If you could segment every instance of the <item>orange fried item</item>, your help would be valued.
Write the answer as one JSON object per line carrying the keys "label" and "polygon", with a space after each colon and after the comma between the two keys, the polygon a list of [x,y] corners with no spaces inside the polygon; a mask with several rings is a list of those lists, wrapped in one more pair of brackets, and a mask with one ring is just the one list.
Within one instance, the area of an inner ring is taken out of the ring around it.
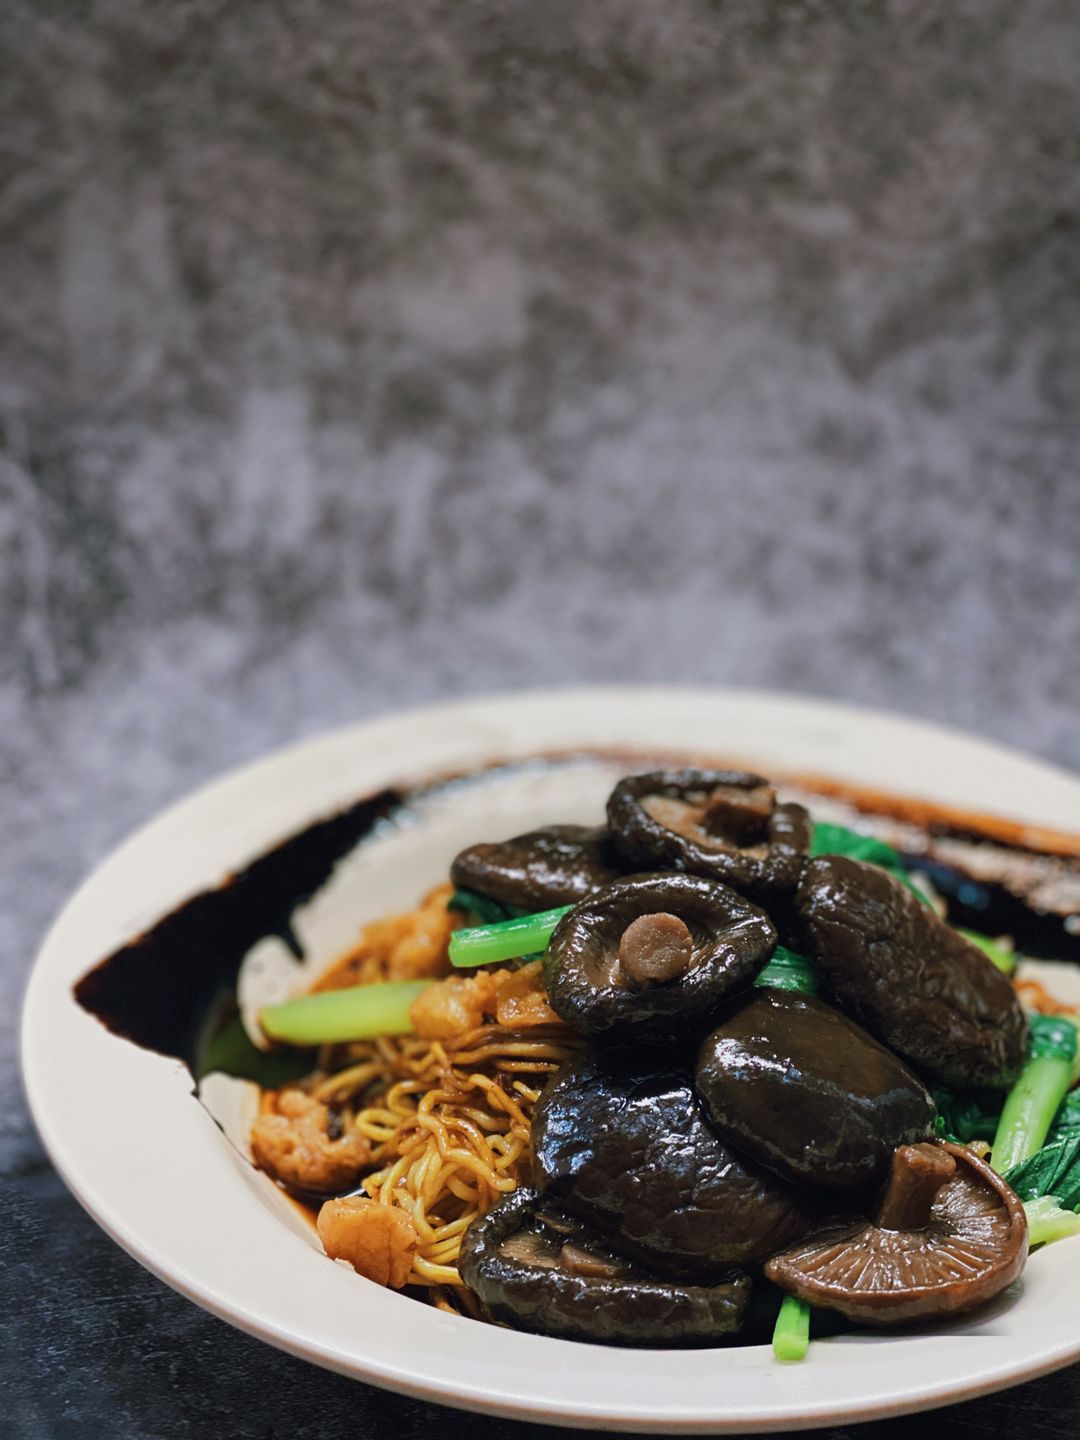
{"label": "orange fried item", "polygon": [[327,1200],[320,1209],[317,1220],[317,1229],[325,1251],[331,1258],[345,1260],[360,1274],[380,1285],[401,1288],[409,1277],[418,1242],[417,1229],[405,1210],[356,1195]]}
{"label": "orange fried item", "polygon": [[425,1039],[452,1039],[483,1024],[485,1015],[494,1015],[499,984],[496,972],[480,971],[470,976],[454,975],[437,982],[422,992],[412,1005],[410,1014],[418,1035]]}
{"label": "orange fried item", "polygon": [[258,1166],[291,1188],[319,1193],[343,1189],[355,1183],[370,1161],[372,1149],[371,1141],[352,1129],[337,1139],[330,1135],[330,1112],[327,1106],[299,1089],[294,1088],[270,1093],[264,1097],[265,1108],[252,1125],[251,1142],[253,1156]]}
{"label": "orange fried item", "polygon": [[542,1025],[557,1026],[562,1022],[549,1003],[542,962],[537,960],[514,971],[499,972],[503,977],[497,993],[495,1017],[500,1025],[515,1029]]}
{"label": "orange fried item", "polygon": [[410,1013],[418,1034],[425,1039],[451,1040],[490,1021],[509,1028],[520,1029],[535,1026],[559,1026],[561,1021],[549,1004],[541,961],[535,961],[518,969],[478,970],[469,975],[452,975],[430,986],[415,1000]]}

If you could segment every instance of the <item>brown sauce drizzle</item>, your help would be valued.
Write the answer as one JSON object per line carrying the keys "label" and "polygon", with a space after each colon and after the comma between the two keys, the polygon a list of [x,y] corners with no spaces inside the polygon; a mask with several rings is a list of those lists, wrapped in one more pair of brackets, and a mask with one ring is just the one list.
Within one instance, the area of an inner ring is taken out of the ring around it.
{"label": "brown sauce drizzle", "polygon": [[400,789],[387,788],[285,840],[213,889],[197,894],[99,963],[73,987],[76,1001],[114,1033],[147,1049],[178,1058],[192,1067],[197,1036],[213,1000],[233,985],[244,954],[263,936],[278,935],[299,955],[291,924],[293,912],[319,890],[340,860],[406,797]]}

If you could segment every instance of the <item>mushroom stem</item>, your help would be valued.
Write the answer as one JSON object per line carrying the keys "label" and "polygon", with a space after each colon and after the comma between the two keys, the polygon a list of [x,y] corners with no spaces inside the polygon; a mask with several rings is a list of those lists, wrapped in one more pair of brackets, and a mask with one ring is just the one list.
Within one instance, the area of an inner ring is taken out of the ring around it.
{"label": "mushroom stem", "polygon": [[646,985],[674,980],[686,973],[693,956],[693,935],[682,919],[666,911],[638,916],[623,932],[618,947],[619,964],[625,978],[631,985]]}
{"label": "mushroom stem", "polygon": [[750,790],[729,786],[716,786],[712,792],[702,814],[702,825],[707,832],[737,845],[751,845],[764,839],[767,834],[767,825],[775,805],[775,792],[771,786],[760,786]]}
{"label": "mushroom stem", "polygon": [[956,1163],[952,1156],[935,1144],[922,1143],[898,1147],[893,1156],[890,1177],[875,1221],[879,1228],[896,1231],[912,1231],[925,1228],[930,1222],[932,1205],[940,1189],[956,1172]]}

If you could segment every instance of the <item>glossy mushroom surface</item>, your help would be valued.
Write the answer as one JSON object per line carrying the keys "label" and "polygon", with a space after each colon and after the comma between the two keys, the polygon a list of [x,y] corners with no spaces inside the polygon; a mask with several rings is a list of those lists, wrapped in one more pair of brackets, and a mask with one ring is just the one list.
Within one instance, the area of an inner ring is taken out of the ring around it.
{"label": "glossy mushroom surface", "polygon": [[907,889],[877,867],[840,856],[823,856],[806,864],[795,900],[802,943],[823,973],[838,1004],[925,1077],[951,1086],[1005,1088],[1016,1079],[1025,1057],[1027,1026],[1021,1005],[1008,979],[976,948]]}
{"label": "glossy mushroom surface", "polygon": [[813,997],[786,990],[763,988],[754,991],[703,1041],[698,1058],[695,1086],[713,1126],[734,1146],[794,1182],[841,1194],[863,1194],[885,1181],[894,1148],[932,1135],[935,1107],[929,1092],[904,1063],[835,1008]]}
{"label": "glossy mushroom surface", "polygon": [[553,1210],[529,1188],[518,1188],[467,1228],[458,1262],[464,1282],[480,1300],[490,1318],[524,1330],[572,1339],[627,1346],[684,1347],[719,1344],[739,1330],[751,1293],[751,1281],[746,1274],[733,1273],[711,1284],[682,1284],[658,1278],[621,1260],[578,1222]]}
{"label": "glossy mushroom surface", "polygon": [[765,1277],[812,1305],[832,1309],[858,1323],[883,1326],[968,1311],[985,1304],[1021,1274],[1027,1257],[1027,1223],[1021,1201],[998,1174],[964,1147],[944,1143],[900,1147],[894,1159],[893,1172],[876,1222],[826,1232],[766,1262]]}
{"label": "glossy mushroom surface", "polygon": [[672,869],[721,881],[751,898],[765,900],[786,896],[795,888],[813,831],[807,810],[796,804],[777,804],[775,790],[764,778],[744,772],[684,769],[626,777],[616,785],[608,801],[608,821],[615,845],[627,869]]}
{"label": "glossy mushroom surface", "polygon": [[559,923],[550,940],[545,966],[550,1003],[564,1021],[586,1034],[669,1036],[706,1028],[711,1015],[727,995],[749,983],[768,961],[776,942],[776,930],[764,911],[723,885],[680,873],[634,876],[613,883],[576,905]]}
{"label": "glossy mushroom surface", "polygon": [[480,843],[461,851],[451,864],[451,879],[457,887],[491,898],[506,907],[531,912],[575,903],[622,874],[607,829],[568,825],[551,825],[501,841]]}
{"label": "glossy mushroom surface", "polygon": [[657,1272],[681,1278],[714,1278],[731,1265],[755,1264],[807,1232],[818,1216],[813,1199],[741,1157],[718,1137],[706,1120],[689,1075],[669,1054],[642,1047],[623,1049],[592,1049],[564,1064],[545,1089],[533,1117],[533,1175],[543,1195],[604,1233],[619,1250],[639,1258]]}

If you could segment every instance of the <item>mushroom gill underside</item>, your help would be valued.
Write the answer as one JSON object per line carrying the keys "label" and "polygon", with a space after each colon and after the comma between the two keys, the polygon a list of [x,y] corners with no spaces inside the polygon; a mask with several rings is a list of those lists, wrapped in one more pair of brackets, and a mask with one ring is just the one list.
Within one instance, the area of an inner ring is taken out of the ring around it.
{"label": "mushroom gill underside", "polygon": [[[844,1226],[820,1235],[769,1260],[764,1267],[767,1278],[811,1305],[829,1308],[860,1324],[885,1325],[973,1310],[993,1298],[1021,1273],[1027,1254],[1027,1228],[1023,1208],[1015,1194],[988,1165],[960,1146],[944,1144],[900,1147],[895,1157],[893,1176],[875,1222]],[[911,1173],[934,1168],[907,1188]],[[935,1166],[935,1157],[955,1162],[952,1168]]]}

